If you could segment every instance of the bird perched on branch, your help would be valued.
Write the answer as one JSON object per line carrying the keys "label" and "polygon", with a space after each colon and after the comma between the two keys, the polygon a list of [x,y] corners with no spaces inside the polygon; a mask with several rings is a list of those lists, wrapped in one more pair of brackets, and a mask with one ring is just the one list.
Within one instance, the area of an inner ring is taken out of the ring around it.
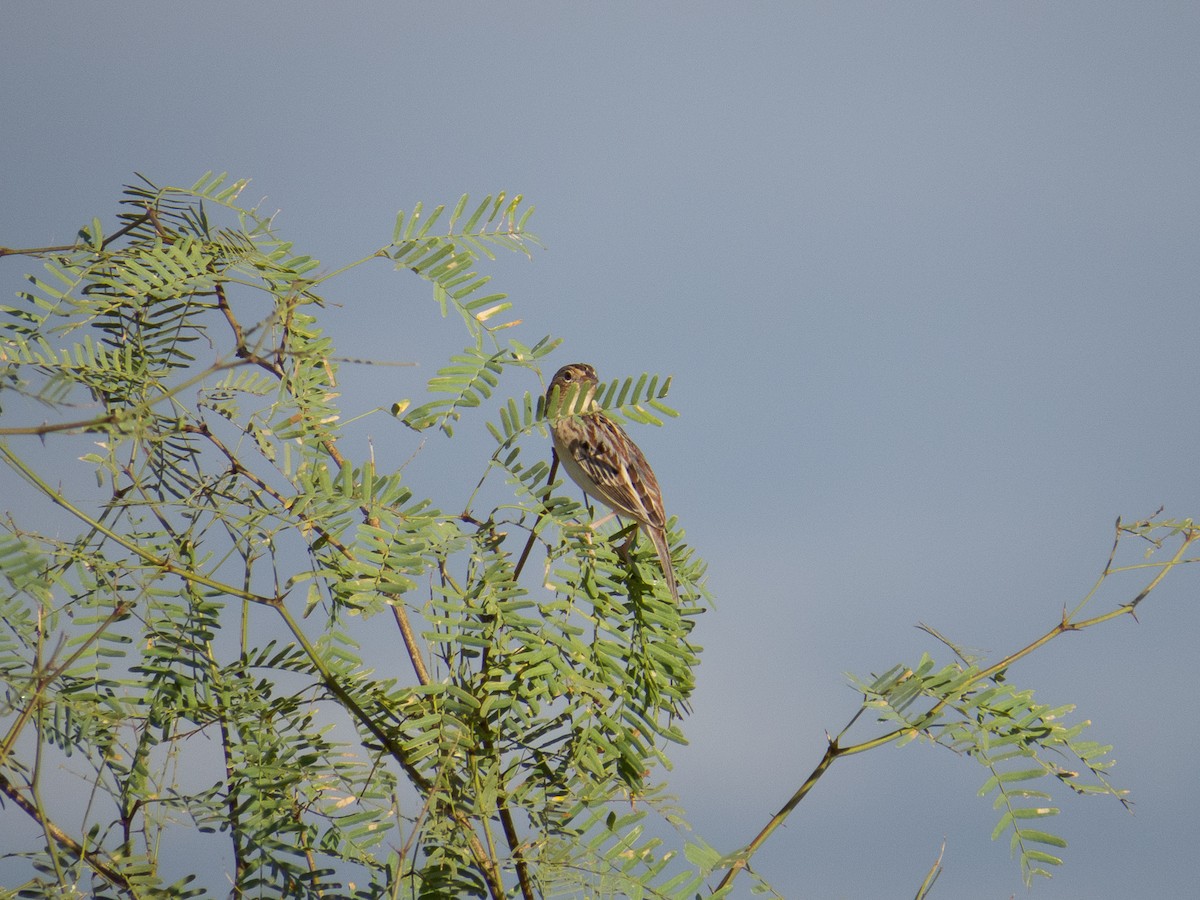
{"label": "bird perched on branch", "polygon": [[[672,597],[678,603],[679,597],[665,529],[666,519],[659,485],[642,452],[621,427],[596,407],[594,399],[598,381],[594,367],[583,363],[574,363],[562,367],[554,376],[547,391],[547,410],[550,416],[569,411],[574,414],[550,421],[556,455],[573,481],[588,495],[600,501],[619,515],[633,520],[647,532],[657,552]],[[636,537],[636,529],[629,537],[630,543]]]}

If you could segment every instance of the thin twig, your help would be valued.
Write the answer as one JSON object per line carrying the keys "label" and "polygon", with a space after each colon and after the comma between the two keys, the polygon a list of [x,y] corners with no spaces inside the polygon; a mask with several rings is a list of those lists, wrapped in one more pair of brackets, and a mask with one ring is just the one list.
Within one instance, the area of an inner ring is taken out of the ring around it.
{"label": "thin twig", "polygon": [[68,834],[38,810],[38,808],[0,771],[0,791],[34,820],[51,836],[56,844],[69,852],[72,856],[83,861],[111,884],[125,891],[130,891],[133,887],[124,876],[103,859],[100,854],[86,850]]}
{"label": "thin twig", "polygon": [[[420,771],[397,741],[395,735],[367,712],[337,679],[299,625],[281,602],[274,606],[320,676],[323,684],[338,700],[348,712],[372,734],[402,768],[414,786],[423,794],[431,794],[436,788]],[[454,819],[460,827],[475,861],[482,873],[494,900],[501,900],[506,895],[495,862],[489,857],[475,832],[467,815],[448,802],[441,802],[442,811]]]}
{"label": "thin twig", "polygon": [[[530,530],[529,537],[515,568],[514,579],[519,577],[530,553],[536,539],[537,528],[545,514],[539,512]],[[553,483],[559,462],[557,453],[552,450],[552,461],[547,480],[547,485]]]}
{"label": "thin twig", "polygon": [[[63,253],[78,250],[84,250],[88,248],[78,243],[70,245],[64,245],[34,248],[14,248],[0,247],[0,257],[12,255],[33,256],[41,256],[52,253]],[[149,218],[149,209],[146,213],[134,219],[103,240],[100,249],[105,249],[113,242],[131,231],[144,222]]]}
{"label": "thin twig", "polygon": [[[526,900],[535,900],[536,894],[528,866],[523,853],[520,838],[505,793],[499,792],[497,802],[497,811],[500,818],[506,841],[513,859],[522,896]],[[514,570],[514,580],[519,578],[536,538],[537,528],[544,515],[539,512],[530,531],[527,542]],[[494,740],[490,733],[484,737],[482,743],[484,752],[494,757],[497,764],[501,761],[496,753]],[[481,655],[480,676],[485,679],[490,663],[490,647],[485,647]],[[558,465],[557,454],[552,452],[552,462],[546,484],[552,484]]]}
{"label": "thin twig", "polygon": [[426,686],[430,684],[430,677],[426,668],[411,625],[408,619],[406,611],[402,609],[398,603],[390,603],[394,618],[399,628],[408,654],[418,680],[421,685]]}

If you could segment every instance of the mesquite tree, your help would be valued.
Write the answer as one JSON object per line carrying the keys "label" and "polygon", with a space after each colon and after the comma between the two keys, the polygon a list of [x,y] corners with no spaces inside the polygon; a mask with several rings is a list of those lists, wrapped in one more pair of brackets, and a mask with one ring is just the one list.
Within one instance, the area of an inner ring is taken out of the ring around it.
{"label": "mesquite tree", "polygon": [[[835,760],[895,741],[922,740],[977,758],[1027,878],[1058,862],[1047,784],[1122,797],[1107,781],[1108,748],[1083,739],[1084,726],[1012,684],[1009,667],[1062,634],[1131,613],[1198,537],[1190,522],[1118,524],[1118,536],[1178,541],[1178,549],[1125,604],[1085,617],[1092,594],[1031,645],[990,663],[956,649],[949,665],[926,658],[855,683],[863,702],[851,721],[875,732],[852,743],[843,729],[795,794],[748,845],[724,856],[693,836],[664,844],[661,825],[683,823],[660,778],[669,745],[680,740],[699,652],[690,635],[703,601],[703,567],[674,521],[667,530],[683,600],[673,603],[648,540],[626,546],[627,522],[595,523],[579,495],[559,477],[544,438],[547,418],[573,411],[545,409],[543,362],[558,341],[519,342],[506,297],[479,270],[496,253],[537,247],[520,196],[399,215],[390,243],[330,273],[278,236],[269,217],[238,203],[244,184],[209,174],[190,188],[133,185],[109,234],[97,218],[69,245],[0,252],[42,263],[16,301],[0,308],[0,457],[3,477],[39,506],[8,509],[0,534],[0,816],[13,835],[6,864],[28,892],[123,897],[233,895],[535,897],[579,892],[683,898],[727,892],[749,859]],[[428,396],[381,411],[377,427],[413,444],[408,467],[444,464],[424,443],[430,431],[455,441],[463,415],[481,416],[493,438],[445,497],[418,496],[400,468],[346,456],[337,373],[345,364],[323,326],[324,298],[349,266],[383,264],[430,285],[435,302],[460,317],[469,344],[427,383]],[[609,416],[659,425],[671,381],[647,374],[605,383],[596,396]],[[1116,545],[1101,582],[1118,571]]]}

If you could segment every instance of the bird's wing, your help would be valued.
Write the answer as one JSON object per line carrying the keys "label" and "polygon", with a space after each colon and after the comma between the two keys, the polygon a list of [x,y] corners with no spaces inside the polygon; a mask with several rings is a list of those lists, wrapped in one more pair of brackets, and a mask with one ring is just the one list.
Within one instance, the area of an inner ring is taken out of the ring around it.
{"label": "bird's wing", "polygon": [[619,425],[602,414],[588,415],[582,434],[574,436],[566,448],[596,488],[596,498],[619,513],[658,529],[665,527],[665,515],[659,485],[642,452]]}

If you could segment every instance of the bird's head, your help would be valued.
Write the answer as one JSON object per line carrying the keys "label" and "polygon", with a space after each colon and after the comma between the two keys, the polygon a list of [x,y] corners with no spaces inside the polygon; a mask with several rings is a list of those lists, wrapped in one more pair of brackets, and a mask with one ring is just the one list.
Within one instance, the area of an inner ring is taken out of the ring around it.
{"label": "bird's head", "polygon": [[546,395],[548,412],[552,414],[581,413],[587,412],[591,408],[598,383],[598,378],[595,370],[591,365],[584,363],[571,363],[560,368],[551,381]]}

